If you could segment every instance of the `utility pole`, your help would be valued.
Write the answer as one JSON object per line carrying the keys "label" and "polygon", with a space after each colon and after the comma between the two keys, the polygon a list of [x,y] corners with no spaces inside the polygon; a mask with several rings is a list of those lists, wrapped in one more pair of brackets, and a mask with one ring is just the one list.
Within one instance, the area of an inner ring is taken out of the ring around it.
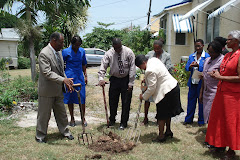
{"label": "utility pole", "polygon": [[147,25],[149,25],[150,19],[151,7],[152,0],[150,0],[149,9],[148,14],[147,12],[148,18]]}

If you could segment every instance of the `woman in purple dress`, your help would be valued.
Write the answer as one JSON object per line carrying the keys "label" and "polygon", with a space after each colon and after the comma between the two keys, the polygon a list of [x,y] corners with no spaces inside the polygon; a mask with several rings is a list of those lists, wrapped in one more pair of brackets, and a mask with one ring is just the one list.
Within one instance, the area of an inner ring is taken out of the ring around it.
{"label": "woman in purple dress", "polygon": [[207,123],[208,123],[210,113],[213,100],[216,94],[218,81],[217,79],[211,77],[211,76],[208,74],[214,70],[219,70],[220,66],[221,63],[224,57],[221,53],[222,52],[222,48],[220,43],[217,41],[212,41],[208,46],[208,52],[210,56],[211,57],[206,58],[203,69],[203,77],[202,84],[200,92],[200,96],[199,98],[200,100],[203,104],[204,122]]}

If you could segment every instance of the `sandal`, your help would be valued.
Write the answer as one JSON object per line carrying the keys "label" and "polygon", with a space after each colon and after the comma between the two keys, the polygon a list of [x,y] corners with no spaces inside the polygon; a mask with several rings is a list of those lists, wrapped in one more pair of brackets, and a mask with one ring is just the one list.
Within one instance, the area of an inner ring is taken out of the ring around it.
{"label": "sandal", "polygon": [[75,121],[70,121],[69,126],[74,127],[76,126]]}
{"label": "sandal", "polygon": [[144,118],[143,122],[142,120],[142,125],[148,125],[149,121],[148,122],[148,118]]}

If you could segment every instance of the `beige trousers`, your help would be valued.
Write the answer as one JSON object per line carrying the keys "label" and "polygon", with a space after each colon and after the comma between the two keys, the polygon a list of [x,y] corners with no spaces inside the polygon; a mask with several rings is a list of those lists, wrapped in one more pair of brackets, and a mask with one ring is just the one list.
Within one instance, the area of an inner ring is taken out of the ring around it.
{"label": "beige trousers", "polygon": [[48,123],[50,119],[51,115],[51,109],[53,109],[53,111],[58,128],[61,134],[65,136],[69,136],[71,134],[69,130],[68,129],[68,120],[65,107],[63,101],[63,97],[43,97],[39,96],[38,99],[38,113],[37,118],[36,137],[38,139],[44,139],[46,136],[47,135]]}

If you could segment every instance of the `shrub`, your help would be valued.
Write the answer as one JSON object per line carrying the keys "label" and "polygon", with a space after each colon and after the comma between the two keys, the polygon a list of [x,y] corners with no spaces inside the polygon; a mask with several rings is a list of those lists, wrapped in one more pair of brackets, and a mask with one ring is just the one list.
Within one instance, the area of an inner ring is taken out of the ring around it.
{"label": "shrub", "polygon": [[16,102],[21,101],[33,101],[37,99],[38,97],[37,87],[37,83],[30,81],[32,80],[28,77],[23,77],[19,76],[19,77],[9,82],[6,82],[0,83],[0,110],[4,110],[11,111],[12,108]]}
{"label": "shrub", "polygon": [[136,69],[136,76],[135,77],[138,81],[140,79],[140,75],[143,74],[142,70],[139,68]]}
{"label": "shrub", "polygon": [[185,70],[186,62],[181,62],[183,63],[179,63],[175,65],[174,66],[174,67],[172,71],[172,74],[173,76],[178,82],[181,87],[185,87],[187,84],[187,82],[190,76],[190,72],[188,72]]}
{"label": "shrub", "polygon": [[18,68],[21,69],[27,69],[31,67],[30,60],[29,58],[23,57],[18,57]]}

